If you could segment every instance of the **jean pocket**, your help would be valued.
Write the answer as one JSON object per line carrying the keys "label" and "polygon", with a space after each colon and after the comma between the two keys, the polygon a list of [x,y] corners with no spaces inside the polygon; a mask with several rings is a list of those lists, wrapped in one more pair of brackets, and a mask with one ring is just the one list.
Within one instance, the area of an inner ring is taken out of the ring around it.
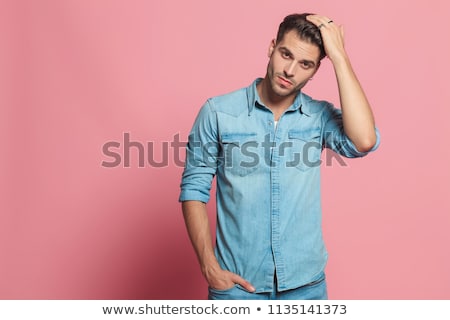
{"label": "jean pocket", "polygon": [[222,289],[217,289],[210,287],[208,287],[208,299],[211,300],[228,300],[233,299],[234,296],[233,291],[238,290],[236,284],[230,288],[221,290]]}

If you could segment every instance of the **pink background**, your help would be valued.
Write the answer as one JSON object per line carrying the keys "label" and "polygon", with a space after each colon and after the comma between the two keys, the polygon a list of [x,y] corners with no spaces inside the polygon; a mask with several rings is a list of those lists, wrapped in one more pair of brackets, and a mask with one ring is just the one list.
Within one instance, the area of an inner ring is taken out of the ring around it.
{"label": "pink background", "polygon": [[[155,160],[162,159],[162,144],[178,134],[184,142],[198,110],[208,97],[246,86],[265,72],[268,46],[282,18],[291,12],[319,12],[346,26],[346,47],[373,107],[383,140],[379,150],[365,159],[348,160],[346,168],[337,164],[323,168],[323,197],[325,237],[330,255],[327,271],[330,299],[450,299],[450,152],[449,146],[450,91],[448,87],[450,47],[448,40],[450,4],[445,0],[391,1],[241,1],[137,1],[24,0],[0,2],[0,136],[2,140],[0,164],[0,299],[205,299],[206,287],[185,230],[178,199],[181,168],[174,163],[172,149],[169,165],[163,168],[138,167],[137,150],[133,149],[131,167],[104,168],[101,163],[112,159],[102,154],[102,145],[109,141],[123,142],[123,133],[129,133],[132,141],[155,143]],[[304,92],[338,104],[337,88],[330,62],[325,60],[322,68]]]}

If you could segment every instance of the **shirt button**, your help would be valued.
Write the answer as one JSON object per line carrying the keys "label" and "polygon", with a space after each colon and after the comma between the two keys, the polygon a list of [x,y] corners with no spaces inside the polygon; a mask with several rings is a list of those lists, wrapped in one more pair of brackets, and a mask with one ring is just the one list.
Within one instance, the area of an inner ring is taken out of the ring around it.
{"label": "shirt button", "polygon": [[273,124],[272,121],[268,121],[268,124],[271,125]]}

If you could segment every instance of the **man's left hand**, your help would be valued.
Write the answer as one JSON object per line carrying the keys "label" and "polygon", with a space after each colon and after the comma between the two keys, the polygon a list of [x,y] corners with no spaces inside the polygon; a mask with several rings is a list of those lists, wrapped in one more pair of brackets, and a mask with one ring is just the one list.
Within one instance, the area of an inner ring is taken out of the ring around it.
{"label": "man's left hand", "polygon": [[321,32],[322,37],[325,50],[326,54],[331,61],[335,62],[347,56],[344,47],[344,31],[343,26],[338,25],[331,19],[327,17],[318,15],[307,15],[307,20],[311,22],[317,26]]}

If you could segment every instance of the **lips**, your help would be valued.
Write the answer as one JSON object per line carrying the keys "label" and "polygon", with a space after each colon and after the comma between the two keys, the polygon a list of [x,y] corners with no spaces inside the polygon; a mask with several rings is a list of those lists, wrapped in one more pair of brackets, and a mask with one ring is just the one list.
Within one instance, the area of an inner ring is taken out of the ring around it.
{"label": "lips", "polygon": [[288,86],[286,87],[292,86],[292,82],[291,82],[288,80],[280,76],[277,77],[279,82],[284,86]]}

